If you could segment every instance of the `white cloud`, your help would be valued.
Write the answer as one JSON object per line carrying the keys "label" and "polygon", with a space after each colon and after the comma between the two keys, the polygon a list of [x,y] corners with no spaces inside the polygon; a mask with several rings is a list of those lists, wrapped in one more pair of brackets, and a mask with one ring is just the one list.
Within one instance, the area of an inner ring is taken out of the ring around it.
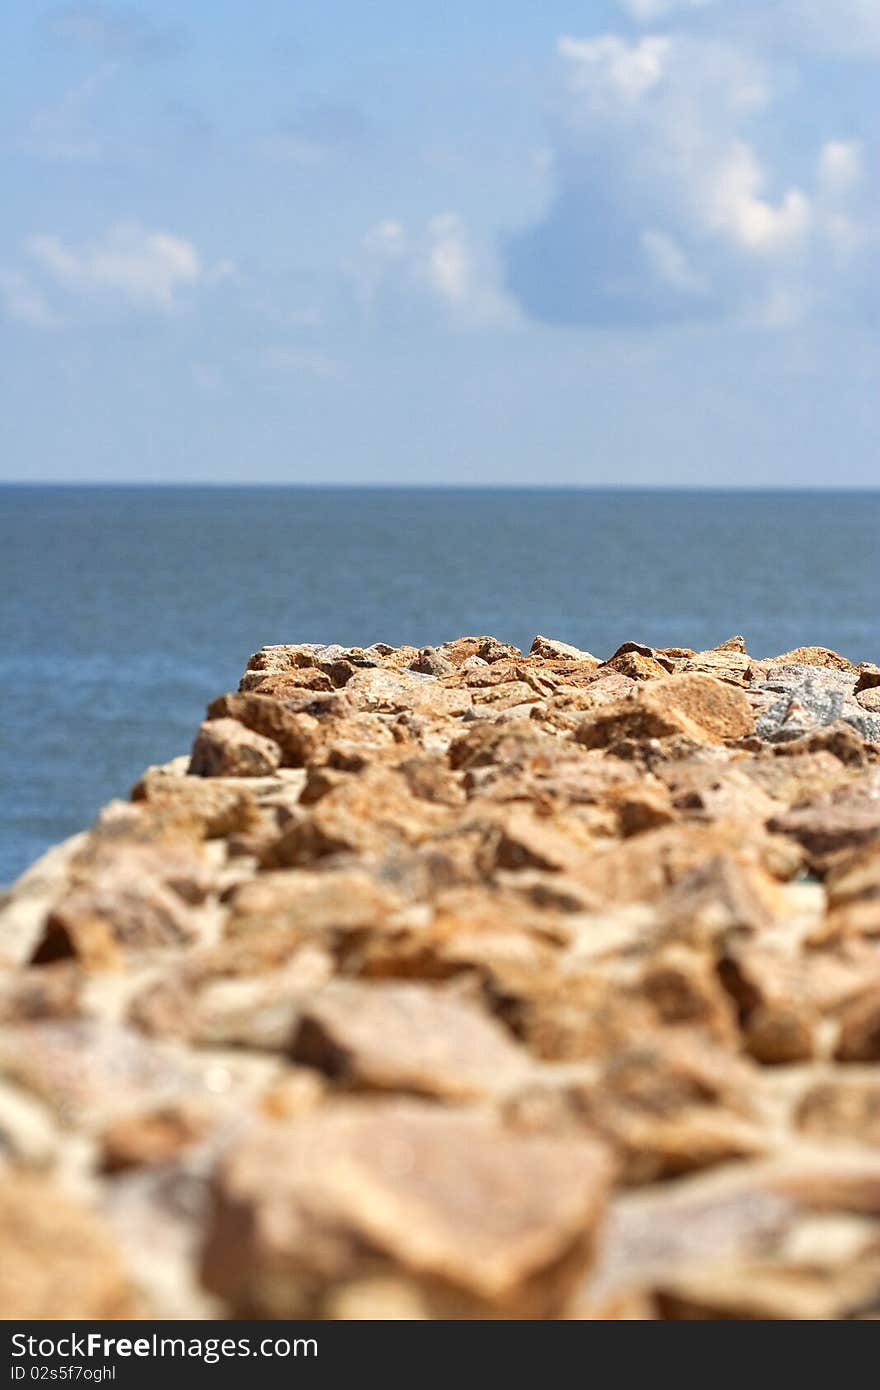
{"label": "white cloud", "polygon": [[[120,223],[110,228],[104,236],[81,247],[71,247],[56,235],[34,235],[27,241],[27,250],[42,270],[66,290],[85,295],[116,296],[143,308],[167,312],[177,307],[179,291],[195,286],[207,277],[198,251],[190,241],[163,231],[150,231],[135,223]],[[220,263],[221,277],[230,272],[230,263]]]}
{"label": "white cloud", "polygon": [[54,318],[42,294],[33,285],[27,276],[20,272],[0,271],[0,298],[5,316],[11,319],[36,326],[47,326],[54,322]]}
{"label": "white cloud", "polygon": [[710,228],[730,238],[743,249],[760,253],[775,254],[802,240],[808,231],[811,218],[810,202],[804,193],[796,188],[789,189],[776,205],[759,196],[765,183],[765,176],[753,149],[743,141],[736,141],[719,167],[708,174],[706,220]]}
{"label": "white cloud", "polygon": [[407,235],[404,226],[395,219],[385,219],[377,224],[366,234],[363,245],[368,252],[384,258],[396,258],[404,255],[407,249]]}
{"label": "white cloud", "polygon": [[360,259],[350,268],[364,303],[371,303],[384,294],[403,295],[411,301],[427,298],[443,308],[456,321],[467,326],[500,326],[514,322],[517,317],[515,307],[499,288],[497,264],[487,250],[475,247],[462,218],[455,213],[447,212],[431,217],[423,230],[411,230],[395,218],[384,219],[369,230],[362,240]]}
{"label": "white cloud", "polygon": [[425,269],[426,278],[431,288],[440,298],[457,305],[465,304],[473,295],[473,269],[466,242],[464,227],[460,218],[453,214],[445,214],[432,219],[428,228],[428,245]]}
{"label": "white cloud", "polygon": [[848,193],[859,185],[864,175],[861,141],[836,141],[825,142],[820,152],[819,165],[819,176],[821,189],[834,197]]}
{"label": "white cloud", "polygon": [[613,101],[621,97],[628,102],[636,102],[661,80],[671,51],[671,41],[665,37],[648,36],[631,43],[615,35],[607,34],[591,39],[561,38],[558,42],[559,53],[573,65],[573,90],[587,91],[595,98]]}
{"label": "white cloud", "polygon": [[859,141],[829,138],[811,154],[790,121],[780,121],[773,108],[796,92],[791,65],[778,66],[770,46],[763,55],[741,37],[706,37],[680,28],[668,35],[563,37],[558,43],[563,75],[552,138],[554,189],[544,218],[505,242],[507,281],[522,308],[541,321],[591,324],[656,323],[711,314],[755,318],[757,304],[764,323],[780,326],[847,291],[838,278],[868,243],[872,213]]}
{"label": "white cloud", "polygon": [[789,53],[803,51],[859,61],[873,61],[880,53],[880,4],[875,0],[725,0],[722,4],[715,0],[617,0],[620,6],[636,23],[651,24],[671,20],[681,29],[705,10],[710,14],[716,35],[746,36],[754,47],[768,41],[783,44]]}

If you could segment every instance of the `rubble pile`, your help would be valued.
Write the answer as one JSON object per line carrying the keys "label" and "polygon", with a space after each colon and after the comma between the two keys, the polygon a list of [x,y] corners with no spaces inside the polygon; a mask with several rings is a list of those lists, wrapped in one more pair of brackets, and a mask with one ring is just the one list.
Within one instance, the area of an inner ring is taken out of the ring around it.
{"label": "rubble pile", "polygon": [[127,800],[110,803],[90,830],[51,850],[3,896],[0,913],[0,1317],[91,1318],[839,1319],[880,1317],[880,669],[815,646],[754,660],[738,636],[707,652],[626,642],[607,660],[541,636],[527,654],[492,637],[468,637],[434,648],[267,646],[250,659],[239,688],[211,703],[188,756],[146,771]]}

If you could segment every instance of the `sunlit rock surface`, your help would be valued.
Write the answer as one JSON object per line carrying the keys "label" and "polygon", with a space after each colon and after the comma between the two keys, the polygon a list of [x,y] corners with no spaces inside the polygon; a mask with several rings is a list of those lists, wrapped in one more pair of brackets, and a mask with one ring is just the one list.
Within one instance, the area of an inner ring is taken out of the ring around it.
{"label": "sunlit rock surface", "polygon": [[815,646],[753,660],[740,636],[704,652],[625,641],[607,660],[542,635],[527,654],[485,635],[429,647],[273,645],[251,657],[239,688],[213,701],[188,756],[145,772],[127,800],[110,803],[92,829],[43,856],[0,903],[0,1240],[17,1274],[0,1280],[0,1317],[645,1318],[877,1318],[880,1300],[880,668]]}

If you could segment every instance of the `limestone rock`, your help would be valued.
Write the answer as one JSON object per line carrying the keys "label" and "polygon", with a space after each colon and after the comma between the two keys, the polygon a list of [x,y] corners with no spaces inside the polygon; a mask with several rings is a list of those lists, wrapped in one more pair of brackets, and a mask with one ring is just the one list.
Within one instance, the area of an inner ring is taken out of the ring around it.
{"label": "limestone rock", "polygon": [[576,733],[577,740],[588,747],[603,747],[625,738],[641,740],[683,735],[698,743],[719,743],[726,739],[742,738],[754,730],[754,721],[751,708],[743,693],[711,676],[684,674],[671,679],[651,681],[642,686],[627,700],[600,710],[581,724]]}
{"label": "limestone rock", "polygon": [[128,800],[108,803],[90,830],[48,854],[0,899],[0,1186],[0,1245],[0,1311],[17,1318],[190,1317],[641,1320],[874,1318],[880,1289],[880,688],[877,664],[807,647],[756,662],[738,635],[709,650],[624,642],[608,661],[540,636],[526,655],[498,637],[468,636],[429,647],[303,643],[266,647],[252,657],[237,689],[212,702],[191,756],[145,771]]}
{"label": "limestone rock", "polygon": [[446,1285],[457,1308],[471,1315],[553,1316],[587,1262],[610,1171],[602,1149],[587,1140],[508,1134],[484,1114],[394,1100],[329,1106],[294,1123],[254,1133],[231,1153],[218,1172],[215,1205],[204,1256],[205,1282],[242,1315],[287,1317],[315,1307],[333,1284],[397,1266],[418,1283]]}
{"label": "limestone rock", "polygon": [[281,750],[276,742],[250,730],[233,718],[216,718],[203,723],[194,742],[189,769],[191,775],[206,777],[228,776],[245,777],[259,777],[272,773],[281,764]]}
{"label": "limestone rock", "polygon": [[367,984],[340,983],[329,986],[304,1007],[292,1051],[293,1058],[316,1067],[350,1086],[437,1096],[450,1100],[465,1100],[491,1095],[519,1083],[530,1069],[528,1055],[518,1047],[502,1027],[481,1010],[437,988],[416,983],[396,982]]}
{"label": "limestone rock", "polygon": [[545,637],[539,634],[534,639],[530,648],[530,655],[539,657],[546,660],[571,660],[581,662],[589,662],[596,668],[600,663],[592,654],[559,640]]}

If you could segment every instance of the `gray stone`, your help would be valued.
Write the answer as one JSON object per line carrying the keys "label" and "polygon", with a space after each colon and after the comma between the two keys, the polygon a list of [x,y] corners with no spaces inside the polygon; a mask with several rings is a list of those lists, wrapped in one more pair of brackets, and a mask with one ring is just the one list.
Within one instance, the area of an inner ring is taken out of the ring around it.
{"label": "gray stone", "polygon": [[777,743],[799,738],[816,728],[842,720],[857,730],[866,741],[880,742],[880,718],[865,710],[854,697],[854,678],[852,673],[828,668],[798,664],[789,664],[773,669],[766,679],[753,683],[752,690],[778,697],[756,717],[756,733],[766,742]]}

